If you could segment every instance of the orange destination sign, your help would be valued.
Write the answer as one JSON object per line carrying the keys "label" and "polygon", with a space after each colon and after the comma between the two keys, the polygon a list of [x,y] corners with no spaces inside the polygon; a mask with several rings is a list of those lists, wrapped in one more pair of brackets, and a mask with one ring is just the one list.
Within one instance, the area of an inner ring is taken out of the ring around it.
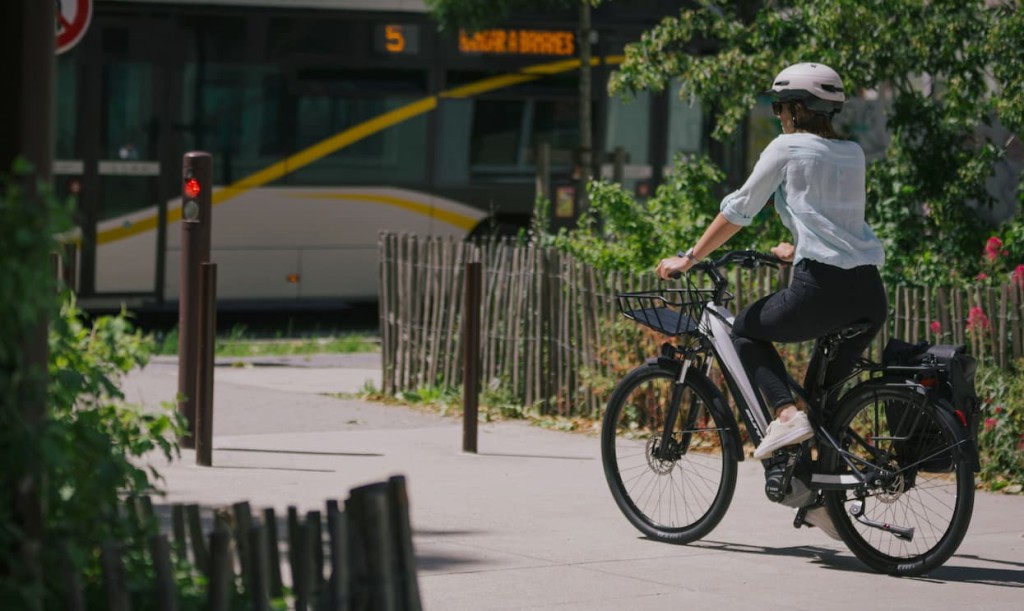
{"label": "orange destination sign", "polygon": [[459,52],[469,54],[537,55],[560,56],[572,56],[575,52],[575,34],[571,31],[560,31],[513,29],[488,29],[469,34],[461,29],[459,35]]}

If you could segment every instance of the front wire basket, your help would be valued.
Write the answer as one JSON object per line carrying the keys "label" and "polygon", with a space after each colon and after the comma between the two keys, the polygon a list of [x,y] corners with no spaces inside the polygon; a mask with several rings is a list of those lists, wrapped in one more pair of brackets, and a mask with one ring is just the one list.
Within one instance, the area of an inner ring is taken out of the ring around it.
{"label": "front wire basket", "polygon": [[687,277],[687,288],[670,288],[648,291],[616,293],[619,311],[627,318],[668,336],[677,336],[692,333],[698,329],[703,309],[713,299],[714,289],[694,287],[691,277]]}

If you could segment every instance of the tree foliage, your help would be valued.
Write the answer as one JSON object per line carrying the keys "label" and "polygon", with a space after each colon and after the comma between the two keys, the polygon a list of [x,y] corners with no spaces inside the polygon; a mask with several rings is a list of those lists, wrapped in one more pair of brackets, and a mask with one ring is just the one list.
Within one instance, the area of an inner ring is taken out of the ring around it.
{"label": "tree foliage", "polygon": [[[721,139],[733,133],[756,103],[757,95],[784,66],[801,61],[819,61],[834,67],[844,78],[849,92],[866,92],[887,101],[887,128],[892,137],[885,158],[869,166],[869,219],[887,245],[889,278],[918,282],[948,281],[951,262],[964,276],[977,272],[983,243],[990,233],[975,209],[992,204],[985,185],[1008,143],[993,142],[980,135],[979,128],[998,120],[1004,128],[1017,132],[1024,126],[1024,23],[1024,15],[1013,2],[990,8],[981,0],[794,0],[763,3],[757,13],[738,15],[727,2],[700,0],[699,7],[665,19],[626,50],[626,59],[609,86],[613,93],[629,94],[648,89],[661,90],[675,77],[681,82],[680,96],[697,96],[714,115],[714,137]],[[715,49],[708,55],[695,52],[703,48]]]}
{"label": "tree foliage", "polygon": [[[678,250],[680,245],[694,243],[713,218],[718,206],[715,189],[725,176],[708,158],[701,157],[687,162],[680,158],[676,160],[675,168],[649,199],[639,200],[619,185],[593,180],[589,185],[591,207],[582,215],[574,232],[562,232],[551,241],[555,246],[572,254],[582,261],[602,269],[626,269],[636,271],[651,269],[657,260]],[[687,219],[687,223],[680,223],[679,219]]]}

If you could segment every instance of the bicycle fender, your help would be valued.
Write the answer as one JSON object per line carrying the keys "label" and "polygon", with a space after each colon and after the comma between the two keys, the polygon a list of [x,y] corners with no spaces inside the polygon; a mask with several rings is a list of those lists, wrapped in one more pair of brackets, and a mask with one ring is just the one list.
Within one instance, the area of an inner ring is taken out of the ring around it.
{"label": "bicycle fender", "polygon": [[[687,373],[687,381],[696,386],[702,386],[704,391],[711,397],[711,404],[707,407],[714,412],[714,416],[726,424],[728,429],[724,440],[729,457],[738,462],[744,461],[743,443],[736,420],[725,397],[721,392],[702,372],[695,368],[691,368]],[[671,369],[678,376],[682,363],[675,359],[663,357],[652,357],[645,360],[647,366]]]}

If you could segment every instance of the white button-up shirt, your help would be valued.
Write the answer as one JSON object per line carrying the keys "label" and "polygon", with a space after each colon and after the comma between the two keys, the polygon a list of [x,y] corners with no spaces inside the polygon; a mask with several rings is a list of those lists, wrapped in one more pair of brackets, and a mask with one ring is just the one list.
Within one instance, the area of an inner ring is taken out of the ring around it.
{"label": "white button-up shirt", "polygon": [[878,266],[884,263],[884,248],[865,220],[865,159],[862,149],[854,142],[828,139],[807,133],[794,133],[777,136],[762,152],[751,174],[743,186],[723,199],[720,209],[727,220],[741,226],[749,225],[774,192],[774,204],[782,222],[793,233],[795,248],[794,263],[808,259],[846,269],[868,264]]}

